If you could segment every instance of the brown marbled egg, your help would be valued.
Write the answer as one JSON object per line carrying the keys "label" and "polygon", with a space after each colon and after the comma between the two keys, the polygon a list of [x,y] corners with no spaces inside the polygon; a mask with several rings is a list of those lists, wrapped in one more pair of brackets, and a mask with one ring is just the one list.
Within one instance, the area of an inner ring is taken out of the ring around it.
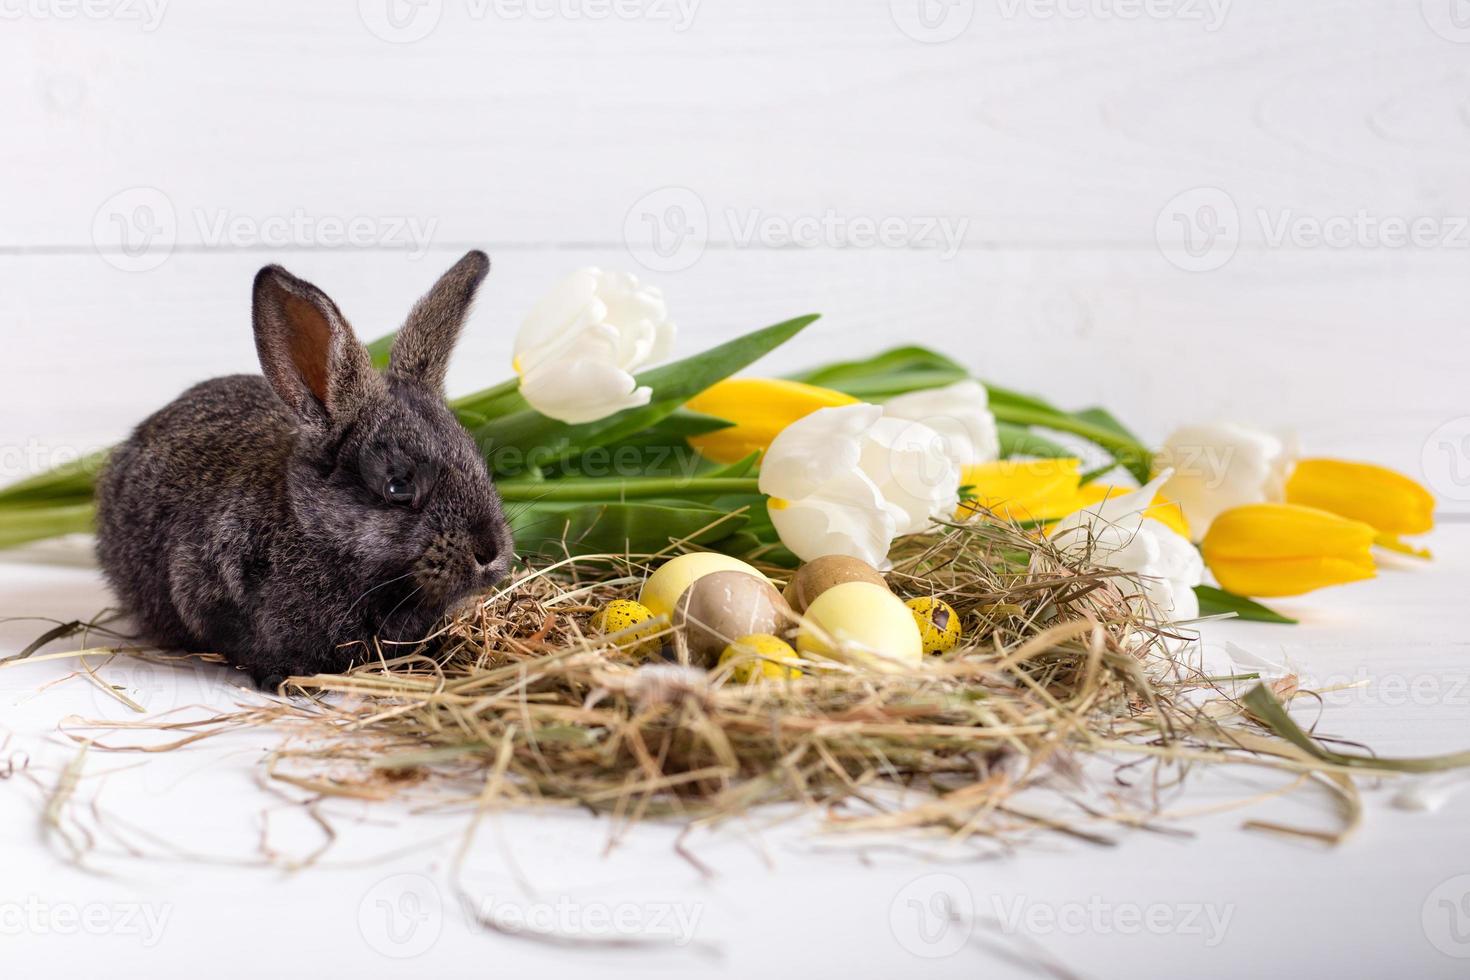
{"label": "brown marbled egg", "polygon": [[871,565],[857,558],[839,555],[819,557],[802,565],[793,576],[784,593],[784,598],[795,612],[804,613],[813,601],[824,592],[837,585],[855,581],[867,582],[887,589],[888,585],[883,575]]}

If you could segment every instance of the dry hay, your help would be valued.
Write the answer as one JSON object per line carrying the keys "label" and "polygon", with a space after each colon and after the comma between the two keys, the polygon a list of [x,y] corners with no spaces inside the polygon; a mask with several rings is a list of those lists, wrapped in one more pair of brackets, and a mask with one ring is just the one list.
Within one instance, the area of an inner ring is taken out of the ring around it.
{"label": "dry hay", "polygon": [[[828,661],[805,660],[800,678],[736,683],[727,667],[706,671],[634,655],[640,636],[589,636],[586,621],[607,600],[632,596],[661,556],[577,556],[521,573],[420,644],[381,647],[349,674],[291,678],[284,698],[256,699],[222,715],[125,723],[69,720],[65,733],[93,749],[170,751],[231,731],[271,729],[284,736],[265,764],[269,778],[320,797],[377,800],[421,797],[478,808],[561,804],[613,815],[619,824],[650,817],[713,824],[769,803],[820,808],[833,828],[873,832],[924,830],[960,838],[1009,836],[1038,828],[1102,842],[1097,823],[1149,826],[1159,817],[1158,787],[1177,787],[1191,768],[1206,763],[1245,763],[1295,774],[1287,789],[1312,781],[1329,788],[1340,806],[1340,827],[1326,831],[1257,824],[1258,828],[1336,841],[1354,829],[1360,810],[1352,771],[1375,774],[1467,764],[1469,758],[1399,761],[1341,755],[1300,731],[1280,706],[1296,694],[1294,678],[1258,685],[1253,675],[1206,677],[1190,660],[1189,628],[1159,625],[1143,605],[1136,580],[1058,550],[1031,529],[981,517],[900,542],[890,583],[901,596],[940,595],[963,617],[966,644],[915,669],[882,673]],[[1060,778],[1067,783],[1075,821],[1028,809],[1020,794]],[[1088,777],[1088,759],[1149,773],[1128,782],[1154,790],[1121,802],[1115,781]],[[141,728],[166,735],[164,742],[129,746],[114,736]],[[790,572],[770,565],[763,569],[778,580]]]}

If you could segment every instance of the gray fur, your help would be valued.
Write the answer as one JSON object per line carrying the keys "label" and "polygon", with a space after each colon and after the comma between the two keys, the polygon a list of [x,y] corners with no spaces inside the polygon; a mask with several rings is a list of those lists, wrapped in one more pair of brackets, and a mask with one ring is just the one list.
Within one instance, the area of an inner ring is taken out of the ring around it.
{"label": "gray fur", "polygon": [[[271,265],[255,279],[253,312],[257,346],[265,375],[236,375],[200,383],[142,423],[111,457],[98,486],[98,552],[103,570],[147,640],[165,647],[222,653],[268,687],[289,675],[340,671],[376,655],[374,639],[404,642],[424,638],[453,604],[504,577],[511,559],[512,539],[482,455],[443,402],[442,385],[448,357],[489,261],[473,251],[446,274],[416,306],[395,344],[388,373],[379,375],[338,308],[318,289]],[[412,503],[391,503],[385,493],[389,478],[411,476]]]}

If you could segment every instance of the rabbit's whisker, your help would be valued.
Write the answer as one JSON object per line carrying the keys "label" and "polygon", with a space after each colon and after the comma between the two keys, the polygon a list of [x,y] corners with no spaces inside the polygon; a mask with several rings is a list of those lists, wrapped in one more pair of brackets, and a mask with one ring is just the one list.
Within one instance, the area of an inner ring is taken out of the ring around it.
{"label": "rabbit's whisker", "polygon": [[386,616],[382,617],[385,625],[397,611],[411,598],[418,594],[423,589],[423,585],[419,585],[401,599]]}
{"label": "rabbit's whisker", "polygon": [[372,592],[410,577],[415,573],[412,569],[401,575],[378,584],[369,588],[356,598],[346,612],[349,613],[365,598]]}

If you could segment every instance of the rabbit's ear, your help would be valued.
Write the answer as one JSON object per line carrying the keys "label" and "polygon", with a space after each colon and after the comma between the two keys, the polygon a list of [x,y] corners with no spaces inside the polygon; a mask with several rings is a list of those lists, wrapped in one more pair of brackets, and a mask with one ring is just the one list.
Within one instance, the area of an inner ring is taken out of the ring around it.
{"label": "rabbit's ear", "polygon": [[482,251],[471,251],[449,269],[415,305],[393,343],[388,372],[390,377],[418,383],[441,395],[451,353],[467,317],[478,287],[489,272],[489,258]]}
{"label": "rabbit's ear", "polygon": [[371,358],[331,299],[316,287],[273,265],[259,270],[253,285],[253,323],[257,349],[264,375],[277,394],[303,421],[331,426],[347,421],[380,381],[371,364]]}

